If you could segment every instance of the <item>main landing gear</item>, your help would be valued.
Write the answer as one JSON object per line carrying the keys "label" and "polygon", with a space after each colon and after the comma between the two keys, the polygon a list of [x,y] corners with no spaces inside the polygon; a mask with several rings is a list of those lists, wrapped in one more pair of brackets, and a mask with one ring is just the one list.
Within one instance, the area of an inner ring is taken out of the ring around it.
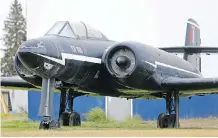
{"label": "main landing gear", "polygon": [[167,93],[165,98],[166,100],[166,108],[167,112],[166,113],[162,113],[158,116],[157,123],[157,127],[160,128],[178,128],[180,127],[179,122],[179,91],[177,90],[172,91],[174,92],[169,92]]}
{"label": "main landing gear", "polygon": [[[81,94],[76,92],[70,88],[68,93],[67,95],[66,89],[61,89],[60,104],[59,116],[59,120],[52,120],[53,112],[53,96],[55,83],[55,79],[53,78],[46,79],[44,78],[43,77],[42,86],[41,98],[40,103],[39,116],[43,116],[43,120],[40,123],[39,129],[53,129],[60,128],[61,125],[66,126],[79,126],[81,125],[81,121],[79,113],[75,112],[73,109],[73,102],[75,97],[81,96]],[[68,105],[68,112],[65,112],[66,106],[67,103]]]}
{"label": "main landing gear", "polygon": [[[75,90],[69,89],[68,95],[66,92],[66,89],[62,89],[61,91],[60,104],[59,117],[59,121],[61,126],[80,126],[81,124],[80,114],[73,110],[73,103],[74,99],[78,96],[81,96],[75,93],[77,92],[73,91]],[[68,112],[64,111],[66,110],[66,103],[68,106]]]}

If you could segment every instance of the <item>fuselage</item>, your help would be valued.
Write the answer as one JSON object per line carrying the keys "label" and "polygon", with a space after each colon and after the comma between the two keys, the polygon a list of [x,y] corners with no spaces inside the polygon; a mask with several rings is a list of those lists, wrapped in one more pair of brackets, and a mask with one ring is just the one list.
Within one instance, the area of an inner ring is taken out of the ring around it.
{"label": "fuselage", "polygon": [[[76,39],[51,35],[47,35],[37,39],[29,40],[21,45],[17,53],[19,58],[26,68],[27,68],[32,72],[43,78],[50,78],[54,77],[58,80],[73,86],[77,86],[85,90],[96,92],[107,91],[112,91],[110,90],[118,91],[121,89],[142,89],[147,90],[162,91],[163,89],[160,84],[163,79],[167,77],[192,78],[201,77],[200,72],[191,65],[191,64],[175,55],[166,52],[154,47],[135,42],[125,42],[119,43],[114,41],[104,40],[96,40]],[[109,49],[121,45],[122,45],[130,48],[135,55],[137,68],[127,77],[123,78],[117,78],[109,74],[105,66],[103,57],[105,52]]]}

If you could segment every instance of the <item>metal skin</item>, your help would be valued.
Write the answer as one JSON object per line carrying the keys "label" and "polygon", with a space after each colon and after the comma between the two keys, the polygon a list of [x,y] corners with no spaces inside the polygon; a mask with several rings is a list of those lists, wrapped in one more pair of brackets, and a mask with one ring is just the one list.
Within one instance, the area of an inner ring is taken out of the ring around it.
{"label": "metal skin", "polygon": [[[83,90],[94,91],[92,92],[103,93],[107,92],[107,95],[112,96],[114,92],[119,93],[119,88],[126,89],[131,89],[133,88],[150,90],[161,91],[163,90],[160,83],[162,79],[169,76],[187,78],[193,78],[200,77],[200,73],[194,68],[186,61],[181,59],[175,55],[162,51],[156,48],[139,43],[135,42],[127,42],[117,43],[112,41],[90,40],[77,40],[69,38],[60,37],[54,36],[44,36],[34,40],[30,40],[23,44],[22,44],[17,53],[18,56],[22,63],[30,70],[39,76],[45,78],[56,78],[56,79],[66,83],[78,86]],[[109,60],[105,56],[112,50],[118,47],[122,48],[126,47],[132,50],[135,55],[136,59],[136,63],[134,71],[125,78],[116,78],[113,74],[109,74],[105,64],[105,60]],[[64,66],[41,56],[37,55],[38,54],[46,55],[50,57],[56,58],[61,60],[61,53],[67,53],[77,55],[83,55],[89,57],[102,58],[102,62],[101,64],[82,61],[70,59],[66,59]],[[185,72],[171,69],[161,66],[154,67],[155,64],[155,60],[159,62],[176,67],[195,73],[196,74],[192,74]],[[74,52],[71,46],[76,46],[82,48],[84,52],[83,54]],[[46,69],[44,66],[45,62],[53,66],[51,69]],[[35,48],[40,41],[43,47]],[[105,51],[109,46],[109,48],[105,53]],[[150,63],[154,64],[153,66]],[[94,76],[98,75],[98,77]]]}

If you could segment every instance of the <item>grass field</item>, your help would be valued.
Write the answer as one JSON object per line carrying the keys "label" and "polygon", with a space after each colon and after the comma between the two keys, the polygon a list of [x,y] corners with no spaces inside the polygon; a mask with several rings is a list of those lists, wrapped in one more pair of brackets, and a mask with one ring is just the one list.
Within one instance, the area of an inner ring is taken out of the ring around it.
{"label": "grass field", "polygon": [[62,127],[56,130],[38,130],[39,122],[33,122],[26,119],[24,120],[14,120],[12,121],[8,120],[4,122],[5,118],[2,118],[1,129],[1,136],[58,136],[218,136],[218,118],[194,119],[189,119],[185,120],[183,119],[180,121],[181,129],[156,129],[156,121],[143,121],[138,119],[128,120],[122,123],[117,123],[113,121],[91,122],[82,122],[82,127]]}

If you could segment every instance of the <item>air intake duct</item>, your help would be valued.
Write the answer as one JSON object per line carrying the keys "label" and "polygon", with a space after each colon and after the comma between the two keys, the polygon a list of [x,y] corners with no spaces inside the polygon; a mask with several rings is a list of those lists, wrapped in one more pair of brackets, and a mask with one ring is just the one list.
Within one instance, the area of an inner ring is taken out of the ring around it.
{"label": "air intake duct", "polygon": [[117,78],[125,78],[129,76],[135,69],[136,65],[136,59],[135,55],[133,51],[130,47],[123,45],[115,45],[117,46],[110,47],[106,50],[103,56],[103,59],[102,59],[109,73],[113,76]]}

